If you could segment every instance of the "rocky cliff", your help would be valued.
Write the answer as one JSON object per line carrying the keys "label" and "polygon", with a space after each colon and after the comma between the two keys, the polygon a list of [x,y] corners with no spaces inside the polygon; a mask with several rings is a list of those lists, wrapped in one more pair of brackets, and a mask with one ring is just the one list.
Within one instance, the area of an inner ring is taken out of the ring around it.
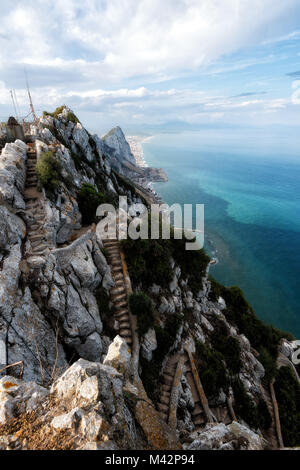
{"label": "rocky cliff", "polygon": [[293,349],[288,336],[259,322],[240,292],[219,285],[209,277],[209,260],[203,252],[188,254],[180,241],[134,241],[102,240],[96,228],[95,209],[100,202],[109,202],[117,207],[119,195],[127,195],[129,206],[148,201],[141,189],[124,177],[123,163],[136,164],[121,128],[115,128],[102,139],[89,134],[69,108],[61,107],[53,113],[45,113],[26,138],[26,143],[19,140],[5,145],[0,157],[0,392],[0,449],[7,449],[201,449],[254,449],[277,448],[283,445],[277,417],[278,407],[271,393],[278,350],[290,362]]}

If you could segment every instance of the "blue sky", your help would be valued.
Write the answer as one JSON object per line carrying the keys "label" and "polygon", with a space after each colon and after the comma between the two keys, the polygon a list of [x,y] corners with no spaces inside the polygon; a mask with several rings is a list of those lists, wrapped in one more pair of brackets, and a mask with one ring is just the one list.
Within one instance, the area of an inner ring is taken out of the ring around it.
{"label": "blue sky", "polygon": [[13,113],[8,90],[15,88],[21,113],[25,115],[29,107],[25,89],[24,67],[28,74],[35,106],[40,114],[44,109],[51,110],[63,103],[69,105],[90,130],[102,133],[118,123],[128,132],[189,128],[194,129],[206,126],[297,126],[299,122],[300,94],[300,0],[150,0],[20,0],[2,0],[0,32],[0,119]]}

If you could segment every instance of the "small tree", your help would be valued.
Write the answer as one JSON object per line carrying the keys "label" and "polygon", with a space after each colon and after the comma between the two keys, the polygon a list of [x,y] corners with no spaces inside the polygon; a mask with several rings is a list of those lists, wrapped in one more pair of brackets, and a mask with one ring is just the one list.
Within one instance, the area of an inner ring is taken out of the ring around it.
{"label": "small tree", "polygon": [[153,305],[151,300],[145,293],[139,292],[141,293],[135,293],[131,294],[129,301],[130,307],[132,314],[137,316],[138,329],[140,336],[146,333],[148,329],[152,327],[154,323],[153,310]]}
{"label": "small tree", "polygon": [[37,162],[36,167],[36,171],[37,177],[41,185],[47,189],[51,190],[55,190],[59,184],[61,167],[60,163],[58,159],[54,157],[53,152],[49,151],[41,154],[41,155]]}
{"label": "small tree", "polygon": [[91,184],[84,183],[81,188],[78,195],[78,203],[79,209],[82,215],[82,220],[83,224],[89,224],[93,223],[96,219],[96,210],[100,204],[104,203],[105,199],[103,193],[98,192]]}

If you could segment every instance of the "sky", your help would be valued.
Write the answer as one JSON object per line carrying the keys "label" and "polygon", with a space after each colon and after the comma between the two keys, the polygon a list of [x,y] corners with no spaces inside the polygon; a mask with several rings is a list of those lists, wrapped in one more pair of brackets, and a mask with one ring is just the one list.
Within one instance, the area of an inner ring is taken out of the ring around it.
{"label": "sky", "polygon": [[21,116],[25,116],[29,111],[24,69],[27,74],[34,103],[38,114],[45,110],[51,111],[61,104],[67,104],[91,132],[103,133],[118,124],[127,132],[133,133],[200,128],[204,126],[228,127],[267,126],[297,126],[299,122],[300,98],[300,0],[69,0],[1,0],[0,45],[0,121],[14,113],[10,95],[11,88],[15,90]]}

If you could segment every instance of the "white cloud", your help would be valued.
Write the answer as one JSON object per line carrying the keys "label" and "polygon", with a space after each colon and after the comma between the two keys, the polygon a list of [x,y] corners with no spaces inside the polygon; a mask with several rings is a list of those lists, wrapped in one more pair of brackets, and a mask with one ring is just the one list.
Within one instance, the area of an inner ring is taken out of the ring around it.
{"label": "white cloud", "polygon": [[[198,90],[168,88],[159,86],[160,82],[187,75],[190,71],[208,73],[205,67],[214,63],[214,74],[230,71],[239,71],[258,64],[263,65],[274,62],[274,56],[270,55],[256,59],[243,59],[223,66],[216,63],[222,56],[252,45],[273,40],[295,37],[296,33],[287,36],[293,29],[293,13],[298,5],[298,0],[287,0],[283,2],[271,0],[128,0],[29,0],[14,0],[1,0],[0,50],[0,102],[7,110],[10,103],[9,88],[16,87],[20,105],[27,110],[28,100],[24,86],[23,65],[28,69],[35,103],[42,111],[66,102],[80,112],[111,113],[114,119],[130,120],[144,117],[152,122],[179,117],[191,122],[203,119],[220,120],[231,114],[266,109],[276,111],[287,106],[283,101],[253,100],[234,101],[222,96],[209,96]],[[217,95],[225,94],[218,90]]]}
{"label": "white cloud", "polygon": [[[97,1],[99,0],[58,0],[54,2],[35,0],[9,2],[4,0],[4,4],[11,3],[11,8],[1,20],[3,33],[10,38],[0,53],[2,60],[66,67],[76,67],[89,62],[85,57],[92,54],[99,59],[91,61],[91,67],[106,77],[118,79],[138,75],[157,75],[195,68],[215,60],[223,54],[227,54],[245,45],[269,39],[266,35],[266,27],[270,22],[283,19],[285,14],[298,2],[291,0],[276,2],[271,0],[208,0],[163,0],[122,0]],[[280,29],[279,20],[274,29]],[[73,59],[74,53],[81,62]]]}

